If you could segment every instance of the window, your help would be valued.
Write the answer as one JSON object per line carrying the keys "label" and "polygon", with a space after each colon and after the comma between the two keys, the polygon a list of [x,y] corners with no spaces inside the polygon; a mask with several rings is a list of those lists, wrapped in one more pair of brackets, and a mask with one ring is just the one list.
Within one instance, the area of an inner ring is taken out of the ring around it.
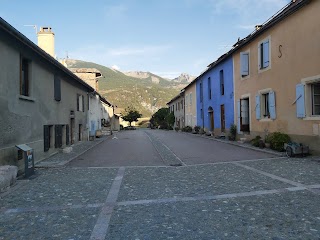
{"label": "window", "polygon": [[266,94],[262,94],[262,98],[261,109],[263,117],[265,117],[270,118],[269,105],[269,93],[264,93]]}
{"label": "window", "polygon": [[26,96],[30,96],[30,78],[31,68],[30,66],[31,62],[27,59],[22,57],[20,65],[21,63],[20,70],[21,68],[20,77],[20,95]]}
{"label": "window", "polygon": [[209,76],[208,81],[208,96],[210,100],[211,98],[211,92],[212,94],[211,85],[211,79]]}
{"label": "window", "polygon": [[224,74],[223,70],[220,70],[220,91],[221,95],[224,95]]}
{"label": "window", "polygon": [[203,109],[201,109],[201,119],[203,119]]}
{"label": "window", "polygon": [[61,101],[61,80],[58,76],[54,76],[54,99],[57,101]]}
{"label": "window", "polygon": [[312,115],[320,115],[320,83],[314,83],[316,84],[311,84],[311,88],[312,104]]}
{"label": "window", "polygon": [[265,69],[269,67],[270,65],[270,38],[268,38],[259,43],[258,50],[258,59],[259,69]]}
{"label": "window", "polygon": [[192,94],[191,92],[189,96],[190,100],[190,107],[192,104]]}
{"label": "window", "polygon": [[200,83],[200,102],[204,101],[203,100],[203,86],[201,81]]}
{"label": "window", "polygon": [[245,77],[249,75],[249,52],[241,52],[240,55],[240,65],[241,77]]}
{"label": "window", "polygon": [[181,109],[183,109],[183,100],[181,100]]}
{"label": "window", "polygon": [[262,90],[256,97],[256,108],[255,106],[256,114],[256,119],[259,120],[262,118],[264,119],[267,118],[276,119],[275,99],[275,92],[274,92],[271,90]]}
{"label": "window", "polygon": [[79,94],[77,96],[77,111],[85,112],[84,111],[84,96]]}
{"label": "window", "polygon": [[296,99],[294,102],[296,105],[297,117],[300,118],[304,118],[306,117],[311,119],[309,120],[313,120],[312,117],[316,117],[318,119],[320,116],[320,75],[303,79],[301,84],[296,85]]}

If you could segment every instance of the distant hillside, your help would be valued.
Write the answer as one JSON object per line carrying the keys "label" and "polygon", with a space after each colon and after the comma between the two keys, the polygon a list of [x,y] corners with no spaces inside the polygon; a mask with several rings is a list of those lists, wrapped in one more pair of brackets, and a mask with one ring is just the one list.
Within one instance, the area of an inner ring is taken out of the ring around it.
{"label": "distant hillside", "polygon": [[167,102],[177,95],[186,84],[182,84],[177,82],[169,81],[161,77],[151,73],[143,74],[143,78],[139,78],[135,75],[127,75],[119,71],[94,63],[77,60],[68,59],[67,64],[69,68],[95,68],[99,70],[105,78],[99,78],[99,92],[111,102],[121,108],[125,108],[130,105],[132,105],[143,114],[143,117],[149,117],[161,107],[165,107]]}

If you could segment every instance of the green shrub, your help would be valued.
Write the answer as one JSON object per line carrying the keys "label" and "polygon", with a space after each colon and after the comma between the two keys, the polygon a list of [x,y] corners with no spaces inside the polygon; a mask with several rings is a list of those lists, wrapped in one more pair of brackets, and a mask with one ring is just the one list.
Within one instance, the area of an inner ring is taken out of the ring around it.
{"label": "green shrub", "polygon": [[188,126],[186,126],[182,128],[182,131],[185,132],[192,132],[192,127]]}
{"label": "green shrub", "polygon": [[270,134],[266,137],[266,142],[270,143],[270,148],[274,150],[281,151],[285,150],[284,149],[284,143],[286,143],[290,142],[290,137],[286,134],[279,132],[275,132]]}
{"label": "green shrub", "polygon": [[251,144],[256,147],[259,147],[259,143],[261,139],[261,136],[257,135],[259,136],[257,136],[253,139],[251,140]]}
{"label": "green shrub", "polygon": [[179,131],[181,129],[179,127],[175,127],[174,129],[175,131]]}

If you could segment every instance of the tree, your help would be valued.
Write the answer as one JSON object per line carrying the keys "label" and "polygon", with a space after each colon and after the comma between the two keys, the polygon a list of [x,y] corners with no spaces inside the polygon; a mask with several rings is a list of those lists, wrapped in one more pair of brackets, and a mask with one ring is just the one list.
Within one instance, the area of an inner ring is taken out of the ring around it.
{"label": "tree", "polygon": [[122,119],[128,122],[129,122],[129,123],[131,127],[131,123],[134,122],[138,121],[138,118],[142,117],[142,114],[135,109],[136,108],[131,107],[127,107],[125,110],[125,111],[122,115]]}
{"label": "tree", "polygon": [[172,112],[171,114],[168,108],[160,108],[154,115],[153,113],[151,120],[150,118],[150,123],[154,126],[160,126],[160,128],[168,128],[168,126],[172,127],[172,124],[173,126],[175,120],[174,115]]}

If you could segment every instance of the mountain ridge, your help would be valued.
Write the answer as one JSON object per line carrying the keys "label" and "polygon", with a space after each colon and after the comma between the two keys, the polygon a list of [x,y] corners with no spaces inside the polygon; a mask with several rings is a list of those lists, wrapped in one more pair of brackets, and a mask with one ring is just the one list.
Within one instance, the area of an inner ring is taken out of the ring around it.
{"label": "mountain ridge", "polygon": [[166,106],[166,103],[170,101],[174,97],[179,94],[181,88],[185,87],[188,83],[186,82],[170,81],[150,72],[132,71],[133,72],[140,72],[140,78],[129,76],[122,72],[96,63],[73,59],[65,59],[68,68],[97,68],[102,74],[103,78],[99,78],[99,93],[119,108],[124,109],[129,106],[134,106],[137,110],[143,114],[143,117],[149,117],[159,109]]}

